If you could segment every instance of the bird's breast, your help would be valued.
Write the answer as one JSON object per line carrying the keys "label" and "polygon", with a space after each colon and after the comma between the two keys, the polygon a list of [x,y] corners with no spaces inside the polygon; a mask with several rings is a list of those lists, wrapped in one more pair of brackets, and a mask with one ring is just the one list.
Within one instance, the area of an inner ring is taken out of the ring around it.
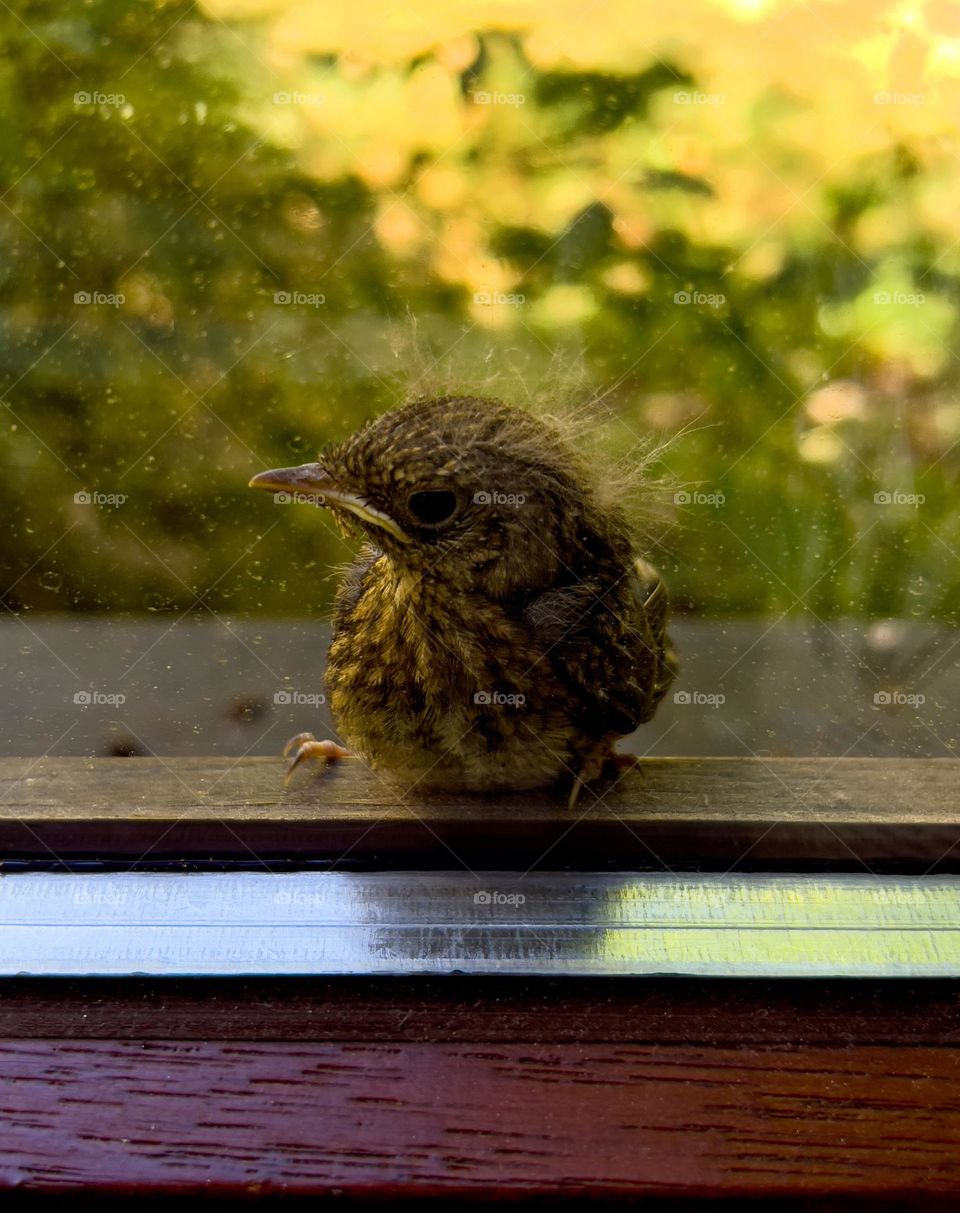
{"label": "bird's breast", "polygon": [[343,738],[373,765],[425,783],[470,788],[542,786],[559,778],[573,758],[574,735],[567,706],[541,663],[529,627],[494,603],[452,598],[435,586],[421,586],[418,593],[400,588],[391,579],[374,577],[341,615],[328,657],[327,683],[331,707]]}

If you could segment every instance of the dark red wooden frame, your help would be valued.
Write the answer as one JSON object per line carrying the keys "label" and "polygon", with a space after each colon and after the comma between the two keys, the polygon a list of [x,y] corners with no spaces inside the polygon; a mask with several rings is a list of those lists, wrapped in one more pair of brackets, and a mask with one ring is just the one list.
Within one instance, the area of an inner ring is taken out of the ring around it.
{"label": "dark red wooden frame", "polygon": [[32,1197],[67,1192],[150,1195],[203,1192],[224,1197],[340,1195],[351,1200],[448,1197],[464,1200],[599,1199],[690,1204],[766,1199],[813,1208],[955,1208],[960,1189],[960,988],[949,982],[479,981],[451,980],[12,982],[0,989],[0,1190]]}

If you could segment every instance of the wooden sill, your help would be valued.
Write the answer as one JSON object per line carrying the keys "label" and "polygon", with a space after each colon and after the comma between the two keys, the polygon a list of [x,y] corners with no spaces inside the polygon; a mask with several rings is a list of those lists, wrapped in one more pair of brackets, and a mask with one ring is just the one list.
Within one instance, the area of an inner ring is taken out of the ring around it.
{"label": "wooden sill", "polygon": [[567,812],[562,797],[541,793],[502,797],[409,795],[350,759],[285,792],[280,759],[171,758],[0,758],[0,860],[143,862],[304,862],[346,870],[353,868],[443,868],[465,864],[496,869],[657,869],[665,867],[926,872],[960,871],[960,764],[956,759],[656,758],[585,794],[574,812]]}

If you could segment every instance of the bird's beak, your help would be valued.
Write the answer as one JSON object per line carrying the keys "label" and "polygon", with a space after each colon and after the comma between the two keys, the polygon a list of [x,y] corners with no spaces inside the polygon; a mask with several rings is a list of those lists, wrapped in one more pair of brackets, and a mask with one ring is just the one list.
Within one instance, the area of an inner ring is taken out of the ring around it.
{"label": "bird's beak", "polygon": [[319,463],[310,463],[294,467],[269,470],[255,475],[249,482],[248,487],[262,489],[278,494],[288,494],[294,500],[303,499],[313,504],[347,510],[362,521],[386,531],[402,542],[409,542],[409,537],[389,515],[371,506],[360,497],[342,490]]}

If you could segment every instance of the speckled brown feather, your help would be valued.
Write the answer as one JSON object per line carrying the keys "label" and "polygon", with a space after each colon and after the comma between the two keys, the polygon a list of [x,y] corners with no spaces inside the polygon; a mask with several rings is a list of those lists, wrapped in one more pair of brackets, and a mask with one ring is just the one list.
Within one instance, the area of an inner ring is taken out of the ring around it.
{"label": "speckled brown feather", "polygon": [[[339,587],[327,674],[329,700],[343,738],[363,758],[409,787],[469,790],[527,788],[596,777],[616,740],[651,717],[673,678],[676,664],[667,639],[667,594],[657,571],[634,553],[626,516],[592,488],[596,475],[560,432],[517,409],[484,399],[448,397],[409,405],[371,422],[343,444],[325,449],[319,463],[335,482],[397,521],[409,543],[333,507],[348,530],[360,526],[369,542]],[[459,510],[449,525],[425,529],[408,507],[412,491],[453,490]]]}

